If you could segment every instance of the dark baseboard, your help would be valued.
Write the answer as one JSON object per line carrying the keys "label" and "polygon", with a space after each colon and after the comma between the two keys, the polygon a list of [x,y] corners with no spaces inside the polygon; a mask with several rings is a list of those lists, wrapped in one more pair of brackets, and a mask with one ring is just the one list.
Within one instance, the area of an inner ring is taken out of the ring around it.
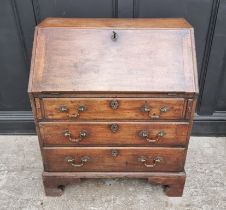
{"label": "dark baseboard", "polygon": [[35,133],[35,127],[32,112],[30,111],[0,111],[0,134],[13,135],[34,135]]}
{"label": "dark baseboard", "polygon": [[208,116],[205,116],[195,115],[192,132],[193,137],[194,136],[226,136],[226,112],[217,112],[212,115]]}
{"label": "dark baseboard", "polygon": [[[35,127],[32,113],[29,111],[1,111],[0,114],[0,134],[9,135],[34,135],[35,133]],[[226,136],[226,116],[225,112],[221,112],[223,113],[215,113],[214,115],[208,116],[202,116],[196,115],[194,121],[192,133],[193,136]]]}

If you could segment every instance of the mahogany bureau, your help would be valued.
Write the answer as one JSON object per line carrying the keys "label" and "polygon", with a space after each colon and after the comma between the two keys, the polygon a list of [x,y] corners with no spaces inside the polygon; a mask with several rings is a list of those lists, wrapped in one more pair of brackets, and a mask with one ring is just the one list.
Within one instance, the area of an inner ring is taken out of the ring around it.
{"label": "mahogany bureau", "polygon": [[186,176],[184,167],[198,91],[194,33],[191,25],[183,19],[71,19],[49,18],[42,22],[36,27],[33,48],[31,68],[28,90],[33,111],[44,165],[43,179],[46,195],[57,196],[62,194],[64,186],[73,182],[77,182],[82,178],[112,178],[116,177],[147,178],[150,183],[164,185],[167,196],[182,196]]}

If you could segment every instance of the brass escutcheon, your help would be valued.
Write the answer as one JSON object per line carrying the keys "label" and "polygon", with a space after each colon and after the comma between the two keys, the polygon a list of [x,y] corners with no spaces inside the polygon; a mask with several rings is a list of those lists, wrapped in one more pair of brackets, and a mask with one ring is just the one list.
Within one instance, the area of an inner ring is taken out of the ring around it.
{"label": "brass escutcheon", "polygon": [[110,107],[114,110],[118,109],[119,105],[119,103],[116,99],[112,99],[114,100],[111,100],[110,105]]}
{"label": "brass escutcheon", "polygon": [[119,128],[118,124],[112,124],[110,127],[111,131],[114,133],[116,133],[119,129]]}
{"label": "brass escutcheon", "polygon": [[118,150],[114,149],[111,150],[112,157],[117,157],[118,155]]}

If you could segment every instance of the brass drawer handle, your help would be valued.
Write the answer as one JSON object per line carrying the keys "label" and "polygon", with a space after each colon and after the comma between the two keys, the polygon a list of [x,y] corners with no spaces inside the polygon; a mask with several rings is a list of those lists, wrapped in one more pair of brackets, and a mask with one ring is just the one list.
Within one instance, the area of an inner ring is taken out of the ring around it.
{"label": "brass drawer handle", "polygon": [[160,138],[165,136],[166,134],[167,133],[163,130],[159,131],[156,135],[157,136],[153,139],[150,139],[149,134],[150,133],[146,130],[142,130],[138,132],[139,137],[146,139],[147,142],[152,142],[150,143],[158,142]]}
{"label": "brass drawer handle", "polygon": [[84,105],[79,105],[77,109],[77,113],[73,114],[68,113],[69,112],[69,108],[67,106],[63,105],[59,107],[59,111],[63,113],[67,113],[67,115],[69,118],[78,118],[81,112],[83,112],[87,110],[87,107]]}
{"label": "brass drawer handle", "polygon": [[67,163],[74,167],[82,167],[85,163],[89,162],[91,158],[89,156],[85,156],[81,157],[80,162],[81,163],[75,163],[75,158],[74,158],[70,156],[68,157],[66,157],[65,160]]}
{"label": "brass drawer handle", "polygon": [[168,106],[164,106],[160,107],[159,111],[159,115],[157,115],[154,113],[152,113],[152,108],[147,104],[146,104],[140,108],[140,111],[143,112],[147,112],[149,117],[152,119],[159,119],[161,115],[162,114],[170,111],[170,108]]}
{"label": "brass drawer handle", "polygon": [[148,114],[151,110],[151,107],[149,105],[145,104],[146,105],[142,106],[140,110],[142,111],[140,112],[148,112]]}
{"label": "brass drawer handle", "polygon": [[78,138],[73,138],[71,132],[69,130],[65,130],[63,134],[64,136],[64,137],[68,138],[69,141],[78,143],[79,142],[83,139],[88,136],[88,132],[85,130],[80,131],[79,136]]}
{"label": "brass drawer handle", "polygon": [[149,168],[153,168],[161,162],[162,162],[163,158],[159,156],[158,156],[153,159],[153,163],[151,164],[147,164],[147,158],[143,156],[142,156],[138,158],[138,161],[144,164],[145,167]]}
{"label": "brass drawer handle", "polygon": [[165,113],[171,110],[170,109],[168,106],[164,106],[160,108],[160,113]]}
{"label": "brass drawer handle", "polygon": [[68,107],[64,105],[63,105],[59,107],[59,111],[62,112],[68,112]]}

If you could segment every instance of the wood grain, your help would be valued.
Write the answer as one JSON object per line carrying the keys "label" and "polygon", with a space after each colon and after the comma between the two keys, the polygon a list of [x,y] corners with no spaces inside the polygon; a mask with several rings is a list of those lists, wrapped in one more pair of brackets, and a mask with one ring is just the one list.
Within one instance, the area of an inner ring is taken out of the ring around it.
{"label": "wood grain", "polygon": [[[160,145],[165,146],[185,146],[187,142],[187,136],[189,127],[189,123],[159,122],[154,123],[142,122],[59,122],[55,123],[49,122],[40,122],[39,125],[42,137],[43,145],[46,146],[60,146],[65,145],[72,146],[98,146],[102,145],[109,146],[116,146],[124,145],[131,146],[135,145],[144,146],[156,146]],[[88,135],[79,142],[71,142],[68,137],[65,137],[64,134],[67,129],[71,134],[71,138],[79,138],[81,131],[87,131]],[[154,142],[148,142],[145,138],[141,138],[138,133],[143,130],[149,131],[149,138],[158,141]],[[111,127],[113,124],[117,124],[119,129],[114,134],[111,130]],[[157,136],[160,131],[165,131],[165,136],[159,137],[159,141]]]}
{"label": "wood grain", "polygon": [[[184,170],[184,166],[192,124],[198,92],[197,73],[194,38],[194,31],[191,25],[183,19],[76,19],[48,18],[36,27],[28,91],[30,98],[42,155],[44,167],[43,179],[46,195],[57,196],[62,194],[64,186],[74,182],[78,182],[83,178],[114,178],[118,177],[147,178],[150,183],[164,185],[167,196],[182,196],[186,176]],[[87,135],[76,142],[70,142],[80,137],[80,133],[85,131]],[[148,131],[148,138],[144,138],[139,135],[140,131]],[[113,109],[110,103],[116,100],[118,104],[117,108]],[[111,127],[115,123],[119,129],[113,132]],[[163,137],[157,138],[159,131],[165,131]],[[67,107],[65,112],[59,111],[62,106]],[[80,106],[86,107],[83,111],[78,111]],[[166,112],[160,110],[165,107]],[[157,142],[148,142],[149,139]],[[116,39],[111,39],[114,34]]]}
{"label": "wood grain", "polygon": [[[193,47],[191,28],[185,27],[181,29],[181,23],[186,21],[178,20],[178,25],[173,28],[169,27],[163,31],[161,25],[164,21],[160,20],[158,27],[151,27],[153,22],[153,26],[159,21],[149,19],[143,22],[139,20],[133,22],[133,20],[127,21],[128,25],[134,25],[138,23],[137,29],[128,27],[125,23],[124,28],[120,28],[122,24],[127,22],[113,19],[105,21],[111,25],[115,25],[115,28],[101,28],[98,23],[106,24],[100,20],[92,23],[96,27],[92,28],[76,28],[76,22],[77,24],[86,25],[85,19],[82,20],[70,20],[75,26],[65,27],[38,27],[38,31],[36,49],[36,53],[34,58],[32,92],[59,92],[63,91],[92,92],[168,92],[169,90],[175,92],[187,92],[194,93],[198,91],[194,71],[196,71],[193,57],[193,53],[191,49]],[[111,37],[114,29],[118,36],[117,41],[112,41]],[[138,28],[140,22],[146,28]],[[53,20],[48,21],[57,23],[57,19]],[[91,20],[87,20],[88,26]],[[59,19],[59,25],[62,20]],[[177,23],[177,20],[171,21]],[[146,26],[150,26],[149,30]]]}
{"label": "wood grain", "polygon": [[147,18],[132,18],[134,19],[128,18],[119,19],[121,18],[114,19],[110,18],[47,18],[37,26],[42,27],[56,27],[89,28],[115,28],[113,27],[120,28],[134,28],[132,29],[142,28],[146,29],[151,28],[165,28],[163,29],[172,28],[181,28],[179,29],[186,28],[192,28],[192,27],[185,19],[181,18],[151,18],[153,19]]}
{"label": "wood grain", "polygon": [[[75,120],[81,120],[85,119],[90,120],[112,120],[116,119],[131,120],[153,120],[146,112],[142,112],[141,109],[146,103],[151,109],[150,115],[160,115],[160,120],[165,119],[183,119],[183,112],[185,101],[183,98],[157,98],[159,99],[143,98],[140,99],[134,98],[97,98],[43,98],[43,102],[45,117],[47,119],[52,119]],[[78,118],[69,118],[66,114],[76,114],[77,110],[80,105],[86,106],[87,110],[81,113]],[[118,108],[114,110],[110,106],[111,100],[117,100],[119,104]],[[62,113],[58,110],[60,106],[67,106],[69,110],[68,113]],[[168,106],[170,110],[165,113],[160,113],[160,108],[164,106]]]}
{"label": "wood grain", "polygon": [[74,183],[78,183],[81,179],[86,178],[137,178],[148,179],[148,182],[152,184],[158,184],[163,185],[164,191],[167,196],[174,197],[181,197],[183,194],[184,185],[186,177],[185,172],[179,172],[175,173],[169,172],[165,173],[159,172],[43,172],[43,182],[45,190],[47,196],[61,196],[65,187],[69,184]]}
{"label": "wood grain", "polygon": [[[84,147],[77,148],[69,147],[47,147],[43,149],[45,167],[45,171],[52,172],[60,172],[65,171],[69,172],[76,171],[97,171],[108,172],[112,171],[116,172],[125,171],[153,171],[176,172],[183,171],[183,169],[185,158],[185,148],[163,148],[157,147],[153,148],[141,147]],[[86,163],[81,167],[74,167],[67,163],[66,158],[69,157],[75,158],[75,163],[80,164],[82,156],[90,156],[90,161]],[[138,158],[142,156],[147,157],[147,163],[152,165],[154,158],[158,157],[162,157],[162,162],[158,164],[154,167],[150,168],[145,167],[143,163],[139,162]],[[112,150],[117,150],[118,154],[115,158],[112,155]]]}

